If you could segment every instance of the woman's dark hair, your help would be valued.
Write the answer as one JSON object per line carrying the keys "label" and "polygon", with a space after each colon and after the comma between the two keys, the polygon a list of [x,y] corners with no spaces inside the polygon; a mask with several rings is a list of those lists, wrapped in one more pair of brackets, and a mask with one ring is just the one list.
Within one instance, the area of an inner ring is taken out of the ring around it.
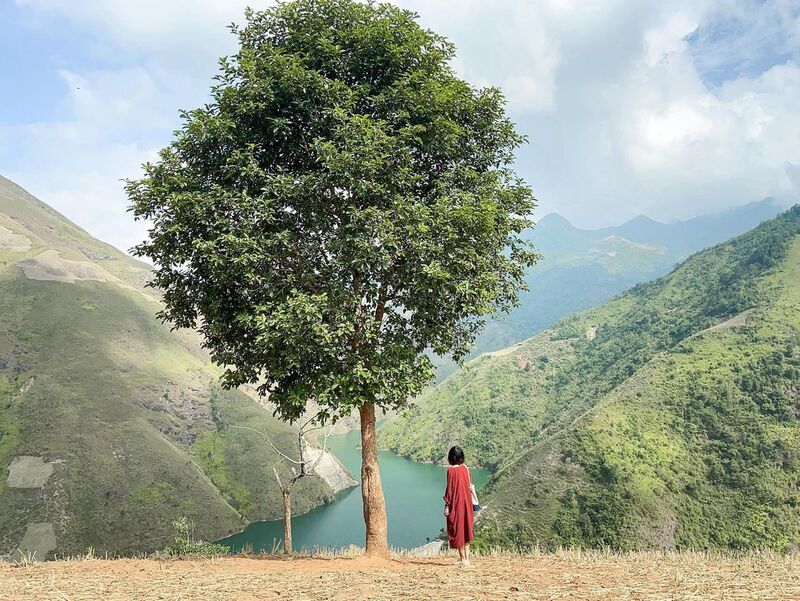
{"label": "woman's dark hair", "polygon": [[454,466],[464,464],[465,459],[463,450],[458,446],[453,446],[449,451],[448,456],[448,460],[449,464]]}

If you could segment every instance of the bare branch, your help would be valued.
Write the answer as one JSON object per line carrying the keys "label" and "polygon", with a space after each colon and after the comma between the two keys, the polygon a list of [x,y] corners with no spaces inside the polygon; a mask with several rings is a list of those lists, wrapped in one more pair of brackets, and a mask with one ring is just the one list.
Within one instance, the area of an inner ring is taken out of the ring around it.
{"label": "bare branch", "polygon": [[[301,433],[305,433],[306,431],[306,427],[310,424],[316,421],[320,414],[320,412],[317,412],[301,425],[299,429]],[[315,428],[313,429],[317,429],[319,428]]]}
{"label": "bare branch", "polygon": [[323,442],[323,446],[318,456],[311,465],[307,465],[306,450],[309,443],[306,438],[306,434],[323,428],[323,426],[319,426],[309,429],[305,429],[317,418],[317,414],[302,424],[298,432],[298,442],[299,446],[300,460],[294,460],[278,449],[269,437],[265,434],[257,429],[246,426],[232,425],[228,427],[251,431],[263,437],[277,454],[285,460],[294,465],[300,466],[299,472],[292,466],[292,479],[284,486],[276,468],[272,467],[281,490],[289,489],[300,479],[304,477],[314,475],[314,472],[324,457],[327,450],[327,440],[333,434],[334,426],[330,427],[324,437]]}
{"label": "bare branch", "polygon": [[305,434],[304,435],[309,433],[312,432],[323,429],[325,427],[321,425],[320,425],[313,428],[308,429],[303,432]]}
{"label": "bare branch", "polygon": [[298,442],[300,458],[301,471],[304,471],[303,467],[304,467],[306,459],[305,456],[305,449],[307,442],[303,433],[302,430],[298,433]]}
{"label": "bare branch", "polygon": [[244,426],[240,426],[232,425],[228,427],[252,431],[253,432],[258,434],[264,438],[269,444],[276,453],[289,462],[297,465],[301,465],[303,463],[301,461],[297,461],[289,457],[282,452],[276,447],[268,436],[256,429],[250,427]]}

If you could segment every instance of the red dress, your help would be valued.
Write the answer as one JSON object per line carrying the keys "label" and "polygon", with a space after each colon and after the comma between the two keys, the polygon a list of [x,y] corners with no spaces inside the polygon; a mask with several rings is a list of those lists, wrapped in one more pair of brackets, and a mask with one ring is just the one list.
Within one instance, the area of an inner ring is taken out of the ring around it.
{"label": "red dress", "polygon": [[450,548],[460,548],[474,539],[473,530],[473,508],[470,487],[470,479],[468,469],[463,465],[448,468],[447,474],[447,482],[444,501],[450,508],[447,520],[447,529]]}

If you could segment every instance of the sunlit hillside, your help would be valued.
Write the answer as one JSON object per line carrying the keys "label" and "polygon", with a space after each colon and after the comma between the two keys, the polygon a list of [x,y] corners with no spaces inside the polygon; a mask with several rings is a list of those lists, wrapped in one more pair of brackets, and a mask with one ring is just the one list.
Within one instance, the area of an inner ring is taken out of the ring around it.
{"label": "sunlit hillside", "polygon": [[506,350],[481,356],[419,400],[416,409],[386,425],[382,433],[385,446],[417,459],[439,461],[453,443],[463,444],[471,461],[497,470],[488,490],[480,523],[483,544],[610,546],[620,549],[659,548],[724,548],[771,547],[784,550],[800,541],[800,511],[797,494],[800,448],[800,206],[733,240],[692,256],[666,277],[636,287],[605,304],[561,321],[552,329]]}

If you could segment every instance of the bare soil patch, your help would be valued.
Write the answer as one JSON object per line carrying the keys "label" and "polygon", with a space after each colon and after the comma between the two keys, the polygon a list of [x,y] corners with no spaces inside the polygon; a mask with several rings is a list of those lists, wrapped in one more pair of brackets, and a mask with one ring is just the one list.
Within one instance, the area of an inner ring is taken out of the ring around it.
{"label": "bare soil patch", "polygon": [[26,236],[14,232],[8,228],[0,225],[0,250],[4,250],[21,253],[30,250],[32,243]]}
{"label": "bare soil patch", "polygon": [[296,558],[291,560],[240,557],[212,559],[167,560],[85,560],[34,564],[25,566],[0,566],[0,599],[17,600],[83,599],[128,600],[180,599],[185,600],[367,600],[505,600],[530,599],[609,600],[661,600],[738,599],[785,600],[800,599],[800,556],[752,555],[729,557],[691,553],[679,554],[626,554],[561,552],[563,553],[477,557],[470,568],[457,567],[449,555],[430,559],[399,557],[392,561],[372,561],[361,558]]}
{"label": "bare soil patch", "polygon": [[89,262],[64,259],[59,251],[47,250],[34,257],[19,262],[25,274],[29,279],[49,281],[56,281],[66,283],[75,283],[76,281],[89,280],[104,282],[112,281],[114,277],[109,273],[95,264]]}
{"label": "bare soil patch", "polygon": [[53,464],[45,462],[42,457],[32,456],[18,456],[13,459],[8,469],[8,474],[7,483],[9,487],[16,488],[42,488],[52,474],[54,469]]}
{"label": "bare soil patch", "polygon": [[692,336],[700,336],[710,332],[732,328],[746,325],[749,317],[753,310],[748,309],[720,323],[705,329]]}
{"label": "bare soil patch", "polygon": [[114,284],[122,288],[137,292],[149,300],[156,301],[153,297],[135,288],[96,264],[88,261],[76,261],[63,258],[60,252],[55,250],[48,250],[33,257],[18,262],[26,277],[33,280],[52,281],[73,284],[79,281],[93,281]]}
{"label": "bare soil patch", "polygon": [[45,558],[49,552],[55,550],[57,546],[53,523],[34,523],[28,524],[25,534],[17,549],[11,556],[11,561],[20,561],[26,558],[41,559]]}

